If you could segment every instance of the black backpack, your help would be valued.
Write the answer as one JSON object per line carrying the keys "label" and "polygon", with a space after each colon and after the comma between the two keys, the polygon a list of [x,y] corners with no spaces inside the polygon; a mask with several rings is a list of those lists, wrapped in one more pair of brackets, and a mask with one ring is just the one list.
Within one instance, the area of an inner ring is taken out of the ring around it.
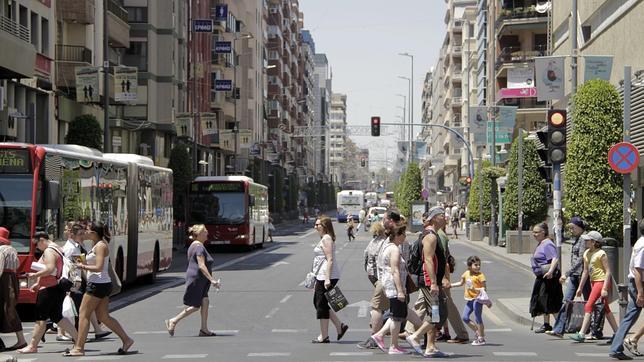
{"label": "black backpack", "polygon": [[418,236],[417,240],[410,244],[410,252],[409,259],[407,263],[407,269],[410,274],[418,275],[422,274],[423,260],[423,248],[422,241],[425,236],[432,231],[427,230],[423,230]]}

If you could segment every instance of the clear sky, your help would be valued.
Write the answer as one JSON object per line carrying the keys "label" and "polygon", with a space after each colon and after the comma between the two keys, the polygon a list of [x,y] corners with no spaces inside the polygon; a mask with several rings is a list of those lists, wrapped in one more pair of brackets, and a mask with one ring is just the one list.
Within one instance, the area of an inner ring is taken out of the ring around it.
{"label": "clear sky", "polygon": [[[414,121],[420,124],[423,81],[427,72],[436,62],[446,31],[444,20],[446,5],[443,0],[403,0],[399,1],[369,0],[300,0],[300,8],[304,15],[304,28],[311,31],[317,52],[326,54],[332,71],[334,92],[347,94],[347,113],[348,125],[370,125],[370,116],[379,115],[382,122],[402,122],[397,117],[402,115],[403,98],[395,94],[408,94],[408,81],[397,76],[411,77],[411,60],[397,54],[406,52],[414,55]],[[376,139],[372,137],[350,137],[361,147],[370,148],[371,170],[384,166],[385,157],[392,161],[396,153],[395,143],[400,132],[400,128],[391,130],[393,135]],[[387,147],[382,147],[385,140]]]}

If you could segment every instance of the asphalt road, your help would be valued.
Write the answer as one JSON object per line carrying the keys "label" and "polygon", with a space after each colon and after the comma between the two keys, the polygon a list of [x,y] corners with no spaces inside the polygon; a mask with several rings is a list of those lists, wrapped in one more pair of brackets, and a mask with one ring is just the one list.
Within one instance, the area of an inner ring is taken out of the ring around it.
{"label": "asphalt road", "polygon": [[[362,231],[351,244],[346,241],[344,224],[337,225],[337,255],[342,275],[340,286],[352,305],[340,312],[339,317],[351,327],[341,342],[335,342],[336,330],[331,326],[331,344],[317,345],[309,343],[320,332],[312,302],[312,292],[300,285],[310,267],[313,246],[319,240],[310,222],[307,226],[294,224],[282,227],[274,243],[251,253],[214,253],[216,263],[215,276],[223,280],[220,292],[211,291],[209,327],[221,335],[216,337],[198,337],[199,317],[195,314],[177,326],[175,336],[169,338],[163,322],[180,311],[184,288],[185,252],[177,251],[172,271],[160,275],[154,286],[135,285],[112,302],[113,314],[135,340],[136,354],[121,356],[115,354],[121,342],[114,337],[87,345],[86,357],[71,360],[100,361],[116,360],[133,361],[154,361],[167,359],[197,361],[411,361],[422,358],[415,355],[390,356],[377,350],[360,350],[355,345],[369,337],[368,303],[372,289],[362,269],[362,256],[369,237]],[[596,361],[607,360],[607,347],[594,343],[579,344],[532,333],[528,327],[514,323],[495,306],[484,311],[488,345],[482,346],[439,344],[440,348],[454,359],[469,361]],[[494,299],[529,295],[532,285],[532,276],[497,257],[475,249],[466,242],[456,241],[451,244],[452,251],[459,262],[456,274],[460,275],[465,269],[464,261],[469,255],[478,254],[484,262],[482,268],[487,277],[489,294]],[[18,357],[25,361],[64,361],[61,352],[72,344],[55,342],[55,335],[48,335],[47,343],[41,344],[40,353]],[[462,289],[455,289],[452,293],[459,309],[463,307]],[[1,335],[9,346],[15,341],[12,335]],[[30,332],[33,324],[25,322],[25,332]],[[10,354],[0,354],[1,361]]]}

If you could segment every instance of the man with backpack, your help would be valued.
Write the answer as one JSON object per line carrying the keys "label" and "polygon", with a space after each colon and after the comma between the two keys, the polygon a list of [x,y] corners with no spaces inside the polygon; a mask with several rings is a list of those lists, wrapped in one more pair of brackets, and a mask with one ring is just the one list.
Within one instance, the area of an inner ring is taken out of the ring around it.
{"label": "man with backpack", "polygon": [[[426,314],[422,324],[415,332],[406,338],[407,342],[413,347],[416,352],[426,357],[445,357],[446,355],[437,349],[436,342],[437,329],[440,329],[447,319],[447,313],[446,296],[443,288],[448,288],[450,284],[446,254],[437,234],[438,230],[446,225],[445,210],[441,207],[437,206],[432,208],[423,215],[424,234],[421,243],[416,242],[411,248],[409,267],[410,274],[418,274],[418,284],[420,288],[419,300],[422,304]],[[427,343],[424,353],[418,341],[423,334],[427,334]],[[419,255],[422,255],[422,263],[418,263]]]}

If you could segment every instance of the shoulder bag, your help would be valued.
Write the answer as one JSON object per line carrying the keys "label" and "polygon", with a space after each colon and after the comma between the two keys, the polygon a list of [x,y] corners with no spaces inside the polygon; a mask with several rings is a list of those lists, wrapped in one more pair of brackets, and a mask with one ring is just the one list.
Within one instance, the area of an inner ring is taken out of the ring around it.
{"label": "shoulder bag", "polygon": [[313,289],[315,285],[316,279],[316,277],[324,262],[321,262],[314,274],[313,271],[313,264],[310,272],[308,272],[305,278],[304,283],[305,288],[309,289]]}

